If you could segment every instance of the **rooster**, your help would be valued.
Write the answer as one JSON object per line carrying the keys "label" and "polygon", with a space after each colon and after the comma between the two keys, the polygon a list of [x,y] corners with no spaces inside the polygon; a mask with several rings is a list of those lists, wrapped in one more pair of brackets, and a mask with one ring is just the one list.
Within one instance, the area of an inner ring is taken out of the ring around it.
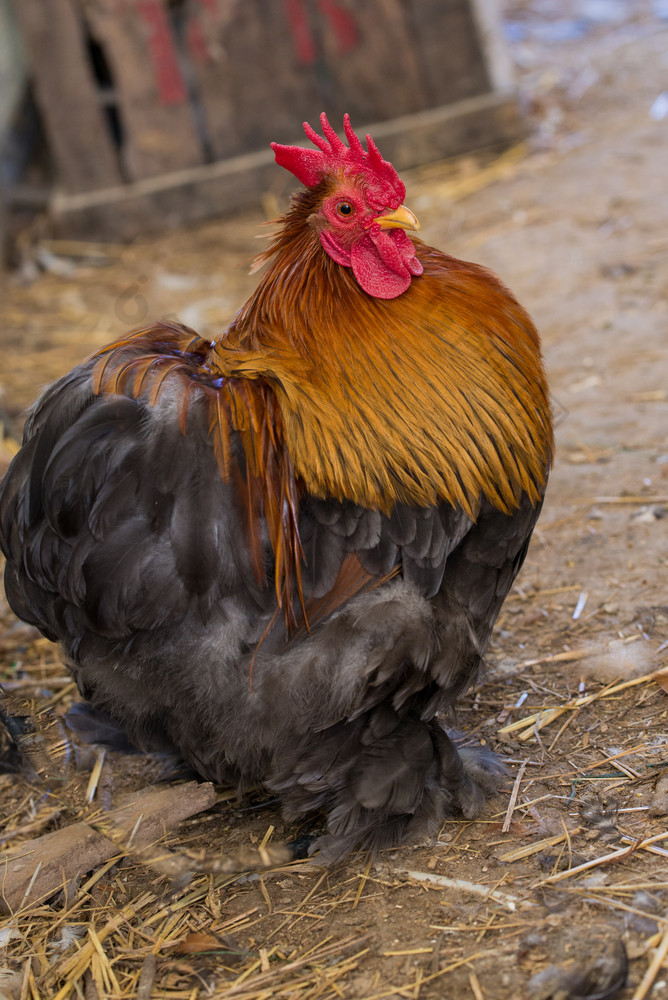
{"label": "rooster", "polygon": [[98,710],[115,720],[138,747],[174,746],[202,777],[244,788],[259,783],[279,796],[287,820],[323,813],[325,828],[314,846],[333,859],[354,848],[376,849],[432,835],[448,813],[476,816],[503,769],[490,751],[463,746],[443,726],[459,694],[479,676],[493,624],[524,558],[545,490],[552,449],[550,412],[538,336],[529,316],[497,278],[482,267],[457,260],[409,236],[420,224],[404,203],[405,186],[368,135],[365,148],[345,116],[345,143],[322,114],[322,135],[303,125],[315,149],[272,144],[277,162],[302,182],[265,255],[259,286],[221,335],[211,342],[179,324],[159,323],[114,342],[45,391],[28,416],[22,446],[1,487],[0,526],[8,599],[17,615],[61,643],[80,692]]}

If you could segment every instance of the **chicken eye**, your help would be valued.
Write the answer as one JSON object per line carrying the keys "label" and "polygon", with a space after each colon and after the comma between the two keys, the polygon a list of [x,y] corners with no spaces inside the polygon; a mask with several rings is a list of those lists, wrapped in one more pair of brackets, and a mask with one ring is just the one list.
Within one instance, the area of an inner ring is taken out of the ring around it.
{"label": "chicken eye", "polygon": [[336,210],[339,215],[344,218],[349,217],[353,214],[354,210],[353,206],[347,202],[341,202],[336,205]]}

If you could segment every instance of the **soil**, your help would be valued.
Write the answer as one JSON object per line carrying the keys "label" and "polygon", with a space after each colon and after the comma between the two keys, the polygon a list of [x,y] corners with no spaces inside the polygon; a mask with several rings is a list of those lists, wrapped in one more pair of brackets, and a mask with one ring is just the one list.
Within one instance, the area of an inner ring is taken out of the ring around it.
{"label": "soil", "polygon": [[[105,871],[70,918],[62,896],[5,924],[18,933],[0,937],[0,965],[26,971],[23,997],[52,996],[68,981],[67,956],[90,926],[98,927],[149,888],[164,907],[152,923],[126,912],[124,928],[108,933],[103,950],[122,990],[115,993],[93,963],[80,973],[88,995],[133,996],[151,949],[157,956],[152,997],[203,997],[212,983],[220,996],[475,998],[668,997],[668,964],[656,969],[648,994],[638,987],[668,927],[668,797],[664,777],[668,766],[668,683],[648,675],[668,663],[668,24],[666,3],[616,0],[507,0],[505,13],[531,133],[526,145],[500,157],[472,157],[407,174],[407,202],[421,219],[424,239],[454,255],[490,266],[513,289],[541,329],[557,420],[557,455],[546,502],[526,563],[498,621],[485,682],[462,698],[459,726],[500,752],[508,762],[509,782],[480,821],[448,820],[437,842],[385,853],[374,863],[361,856],[327,871],[311,860],[261,875],[198,877],[185,888],[129,860]],[[147,319],[175,315],[205,335],[216,333],[256,284],[246,265],[258,250],[259,211],[123,247],[66,247],[29,234],[0,305],[4,370],[2,405],[7,431],[14,436],[37,390],[113,337]],[[61,708],[72,696],[56,650],[13,619],[4,607],[0,679],[9,691]],[[272,826],[274,843],[300,836],[261,795],[240,807],[226,795],[211,812],[182,825],[174,847],[219,850],[260,842]],[[21,776],[0,779],[0,804],[15,847],[26,824],[42,815],[41,790]],[[126,756],[104,764],[100,798],[156,780],[160,765]],[[58,816],[45,819],[45,829],[81,818],[87,770],[67,779],[78,794],[61,794]],[[537,711],[592,694],[598,698],[564,713],[544,728],[502,730]],[[55,953],[56,934],[76,920],[83,929]],[[611,862],[571,875],[569,869],[609,854]],[[633,845],[664,832],[667,840],[633,851]],[[175,942],[200,934],[186,955]],[[72,987],[58,996],[84,996],[72,973]],[[518,800],[503,828],[515,779]],[[508,855],[532,845],[535,852],[513,861]],[[624,982],[624,949],[629,959],[628,986]]]}

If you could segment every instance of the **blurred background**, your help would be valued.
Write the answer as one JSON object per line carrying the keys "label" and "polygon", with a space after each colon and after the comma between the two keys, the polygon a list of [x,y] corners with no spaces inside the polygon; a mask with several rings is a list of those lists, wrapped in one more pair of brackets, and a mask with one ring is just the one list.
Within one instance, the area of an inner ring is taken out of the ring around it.
{"label": "blurred background", "polygon": [[[40,233],[52,237],[105,241],[125,241],[262,203],[269,215],[291,188],[292,179],[274,169],[269,141],[302,141],[300,122],[316,119],[323,109],[336,124],[347,110],[358,130],[371,126],[384,154],[400,171],[478,150],[502,149],[524,137],[545,148],[560,130],[564,116],[563,97],[571,104],[591,91],[601,74],[583,57],[567,68],[552,65],[555,50],[586,50],[609,32],[618,44],[668,23],[668,0],[366,0],[273,0],[8,0],[0,0],[0,246],[6,256],[26,226],[40,219]],[[667,112],[668,97],[659,89],[651,113],[660,120]]]}
{"label": "blurred background", "polygon": [[[359,133],[368,126],[383,154],[399,168],[426,243],[495,270],[532,315],[542,336],[557,425],[557,453],[545,504],[524,566],[501,614],[489,654],[490,678],[461,701],[462,728],[492,742],[525,698],[550,706],[619,678],[638,678],[668,663],[668,183],[668,0],[154,0],[0,0],[0,218],[5,266],[0,302],[0,475],[16,449],[26,411],[41,388],[125,331],[164,318],[177,318],[204,336],[218,336],[259,280],[248,271],[297,182],[274,164],[268,141],[305,143],[300,123],[326,110],[336,126],[348,110]],[[389,950],[366,954],[358,972],[343,970],[329,993],[317,978],[307,996],[525,997],[527,976],[573,932],[588,955],[593,917],[602,912],[627,943],[632,975],[619,1000],[631,1000],[665,926],[668,840],[607,867],[597,896],[593,881],[557,898],[544,895],[542,878],[563,855],[504,855],[508,842],[490,838],[492,819],[449,829],[442,871],[473,871],[490,886],[508,885],[523,899],[507,927],[482,899],[473,912],[412,887],[402,875],[376,883],[346,869],[317,892],[283,878],[268,883],[277,906],[273,918],[263,881],[227,888],[222,915],[254,913],[249,949],[271,938],[284,911],[307,917],[284,949],[309,947],[319,925],[336,938],[370,928]],[[595,703],[543,737],[502,737],[512,763],[532,757],[524,789],[531,797],[513,836],[564,839],[564,810],[593,766],[593,780],[621,781],[628,844],[647,835],[648,814],[665,831],[665,806],[651,806],[649,775],[664,774],[668,733],[665,689],[649,684]],[[59,658],[0,602],[0,684],[57,702],[69,683]],[[619,882],[629,877],[657,890],[639,900]],[[440,944],[453,972],[432,985]],[[573,851],[607,849],[581,833]],[[195,972],[186,989],[160,996],[195,996]],[[538,913],[555,938],[536,936]],[[237,843],[246,836],[248,816],[236,821]],[[663,967],[652,997],[667,993]],[[53,912],[45,907],[41,918],[51,934]],[[475,991],[465,961],[476,961]],[[608,772],[621,756],[626,770]],[[257,817],[258,840],[267,820]]]}
{"label": "blurred background", "polygon": [[252,204],[268,189],[287,184],[287,178],[276,181],[268,144],[275,139],[287,142],[303,138],[300,123],[325,112],[339,124],[346,110],[359,127],[373,123],[386,155],[400,169],[474,148],[514,140],[521,132],[510,62],[497,7],[493,0],[370,0],[362,5],[351,0],[73,0],[0,0],[2,103],[0,117],[3,194],[13,215],[46,206],[51,216],[52,231],[62,235],[122,239]]}

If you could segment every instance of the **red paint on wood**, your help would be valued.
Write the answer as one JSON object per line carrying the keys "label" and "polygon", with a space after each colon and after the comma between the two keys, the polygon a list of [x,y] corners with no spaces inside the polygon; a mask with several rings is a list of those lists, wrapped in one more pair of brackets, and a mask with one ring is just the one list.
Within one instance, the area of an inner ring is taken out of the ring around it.
{"label": "red paint on wood", "polygon": [[328,22],[330,28],[337,41],[337,55],[343,55],[357,48],[359,41],[359,34],[354,16],[351,12],[340,7],[335,0],[319,0],[319,9]]}
{"label": "red paint on wood", "polygon": [[282,0],[298,61],[305,66],[311,66],[315,63],[317,56],[317,48],[305,6],[303,0]]}
{"label": "red paint on wood", "polygon": [[192,7],[192,13],[187,26],[186,38],[188,50],[195,61],[203,64],[210,61],[212,48],[217,30],[225,21],[224,11],[220,9],[219,0],[194,0]]}
{"label": "red paint on wood", "polygon": [[187,31],[187,43],[188,49],[192,57],[196,62],[205,63],[209,61],[209,51],[205,32],[199,17],[195,16],[189,21]]}
{"label": "red paint on wood", "polygon": [[187,93],[178,62],[173,37],[165,8],[161,0],[137,0],[137,10],[147,29],[147,38],[149,54],[151,59],[159,98],[163,105],[180,104],[187,100]]}

